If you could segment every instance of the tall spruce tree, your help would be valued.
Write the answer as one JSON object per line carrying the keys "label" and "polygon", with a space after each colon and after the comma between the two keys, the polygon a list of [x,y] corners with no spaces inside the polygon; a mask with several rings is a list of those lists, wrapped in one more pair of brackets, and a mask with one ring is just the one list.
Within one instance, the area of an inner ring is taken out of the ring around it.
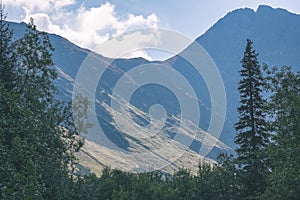
{"label": "tall spruce tree", "polygon": [[239,117],[239,121],[234,125],[237,132],[237,135],[234,142],[239,145],[236,151],[238,156],[237,160],[241,167],[245,176],[244,180],[245,194],[253,197],[258,196],[265,190],[265,174],[267,173],[266,156],[265,150],[268,142],[268,136],[266,130],[266,123],[264,109],[265,102],[262,95],[263,78],[257,58],[258,55],[252,47],[252,41],[248,39],[247,44],[242,61],[242,68],[240,71],[241,78],[238,89],[240,93],[240,105],[238,109]]}

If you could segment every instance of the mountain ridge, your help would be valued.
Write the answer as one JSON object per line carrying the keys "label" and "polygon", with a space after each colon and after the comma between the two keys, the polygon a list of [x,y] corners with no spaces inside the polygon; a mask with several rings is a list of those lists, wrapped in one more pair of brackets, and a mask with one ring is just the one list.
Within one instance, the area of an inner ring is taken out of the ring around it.
{"label": "mountain ridge", "polygon": [[[235,146],[233,141],[235,135],[234,124],[237,120],[237,107],[239,103],[239,96],[237,91],[237,87],[239,78],[240,61],[242,58],[247,37],[254,41],[254,48],[260,54],[258,58],[261,64],[265,63],[271,66],[276,66],[291,65],[295,71],[300,69],[300,40],[298,39],[300,34],[300,15],[294,14],[282,9],[277,9],[267,6],[259,6],[255,12],[253,9],[246,8],[234,10],[223,17],[193,42],[200,43],[210,55],[216,64],[222,76],[224,82],[227,95],[227,112],[225,124],[220,139],[224,144],[231,148],[231,153]],[[110,106],[110,94],[118,79],[128,71],[141,64],[150,63],[160,63],[170,66],[184,75],[192,85],[197,94],[202,119],[199,125],[199,131],[205,133],[207,129],[211,114],[211,103],[210,96],[203,80],[195,75],[191,65],[181,57],[181,53],[189,53],[192,44],[177,55],[164,61],[160,61],[151,62],[142,58],[124,59],[115,59],[105,74],[100,80],[98,90],[105,93],[97,93],[97,97],[102,103],[97,104],[98,119],[107,130],[111,133],[110,138],[126,149],[134,147],[144,149],[148,144],[152,144],[151,141],[143,140],[116,128],[114,123],[106,106]],[[57,66],[59,75],[59,79],[57,83],[62,94],[61,98],[70,100],[73,87],[72,79],[74,80],[81,64],[91,51],[77,46],[66,39],[54,34],[49,34],[52,43],[56,50],[53,55],[53,59]],[[171,96],[166,95],[166,89],[152,86],[138,89],[131,101],[133,113],[132,118],[136,117],[141,113],[146,113],[153,102],[162,102],[175,117],[178,113],[178,106]],[[201,147],[201,138],[192,143],[188,151],[190,158],[198,160],[202,157],[195,155]],[[25,24],[10,23],[16,35],[16,39],[24,34]],[[113,152],[108,152],[102,156],[97,152],[93,152],[96,144],[92,144],[92,148],[86,147],[85,151],[89,152],[95,158],[104,159],[109,162],[106,157]],[[229,150],[221,146],[214,148],[209,157],[215,159],[219,152]],[[171,118],[165,133],[172,139],[172,131],[175,125]],[[164,137],[154,142],[160,145],[169,140]],[[104,61],[112,62],[112,59],[97,55]],[[182,161],[186,158],[182,158],[176,166],[181,167]],[[147,96],[142,90],[154,93]],[[131,171],[139,167],[130,167],[127,165]],[[194,163],[186,167],[195,168]],[[187,129],[189,129],[189,124],[185,124]],[[94,138],[88,138],[92,143]],[[117,166],[117,161],[112,165]],[[103,146],[98,148],[103,150]],[[145,102],[146,106],[141,105]],[[144,120],[147,120],[146,114]]]}

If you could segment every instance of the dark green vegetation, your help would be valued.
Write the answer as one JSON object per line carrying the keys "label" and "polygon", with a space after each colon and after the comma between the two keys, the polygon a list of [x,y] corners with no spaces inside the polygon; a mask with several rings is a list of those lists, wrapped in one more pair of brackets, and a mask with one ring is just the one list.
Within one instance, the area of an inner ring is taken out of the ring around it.
{"label": "dark green vegetation", "polygon": [[0,31],[1,36],[0,43],[1,52],[0,57],[0,119],[1,123],[0,128],[0,199],[53,199],[66,198],[68,188],[73,184],[70,174],[74,168],[74,159],[73,152],[78,150],[82,145],[82,141],[73,125],[73,121],[70,110],[69,105],[54,98],[57,91],[52,81],[57,77],[56,71],[51,67],[54,65],[51,56],[53,49],[49,41],[47,34],[37,31],[32,21],[28,26],[24,37],[12,43],[12,33],[4,20],[3,10],[1,8],[0,13]]}
{"label": "dark green vegetation", "polygon": [[268,172],[268,161],[266,149],[268,142],[268,137],[266,129],[267,122],[266,121],[266,115],[264,110],[265,102],[263,99],[262,94],[263,78],[257,58],[258,54],[252,48],[252,42],[247,39],[247,44],[243,59],[242,60],[242,68],[240,72],[241,78],[238,89],[240,93],[240,105],[238,109],[239,115],[239,120],[236,124],[235,127],[238,133],[234,142],[239,145],[236,151],[238,156],[236,162],[241,165],[241,169],[244,174],[244,181],[249,183],[245,185],[245,192],[249,194],[259,194],[265,190],[265,176]]}
{"label": "dark green vegetation", "polygon": [[288,67],[270,69],[265,65],[263,73],[257,60],[257,55],[252,48],[252,42],[248,40],[244,56],[242,60],[241,79],[239,87],[240,95],[239,120],[235,127],[237,131],[236,142],[238,146],[236,156],[221,154],[218,158],[218,164],[214,166],[200,163],[198,174],[194,175],[185,169],[180,170],[172,175],[162,174],[158,172],[135,174],[108,169],[104,169],[102,176],[98,178],[94,175],[78,176],[74,173],[76,161],[72,153],[80,149],[82,142],[74,126],[69,105],[56,99],[57,90],[53,84],[56,74],[51,57],[52,47],[46,33],[38,32],[32,22],[28,25],[25,36],[13,43],[12,38],[12,33],[6,23],[1,8],[0,31],[1,64],[0,74],[0,199],[298,199],[300,193],[300,72],[295,73]]}

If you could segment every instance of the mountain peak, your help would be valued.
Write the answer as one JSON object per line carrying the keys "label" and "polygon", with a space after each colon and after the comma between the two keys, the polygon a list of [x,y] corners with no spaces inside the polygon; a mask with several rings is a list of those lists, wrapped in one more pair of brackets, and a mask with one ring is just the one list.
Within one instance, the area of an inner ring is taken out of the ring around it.
{"label": "mountain peak", "polygon": [[258,14],[260,12],[273,11],[276,9],[272,7],[267,5],[259,5],[256,11]]}
{"label": "mountain peak", "polygon": [[284,13],[285,13],[294,14],[285,9],[281,8],[274,8],[270,6],[266,5],[259,5],[256,11],[256,13],[276,13],[274,12],[281,13],[279,12]]}

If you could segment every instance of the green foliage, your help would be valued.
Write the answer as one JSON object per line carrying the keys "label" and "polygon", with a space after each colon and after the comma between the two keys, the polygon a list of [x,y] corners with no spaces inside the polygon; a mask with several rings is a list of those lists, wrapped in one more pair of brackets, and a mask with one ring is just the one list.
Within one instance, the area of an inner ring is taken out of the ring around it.
{"label": "green foliage", "polygon": [[266,123],[264,107],[265,107],[265,102],[262,97],[262,93],[263,79],[259,64],[257,60],[257,53],[252,48],[252,41],[247,39],[247,44],[242,62],[241,79],[239,83],[240,101],[241,105],[238,109],[239,115],[239,121],[236,123],[235,128],[238,133],[234,142],[239,145],[236,151],[238,155],[237,160],[244,172],[245,188],[245,193],[250,196],[255,196],[261,194],[265,188],[265,177],[268,171],[266,149],[268,142],[268,135],[266,129]]}
{"label": "green foliage", "polygon": [[271,92],[268,111],[271,119],[270,124],[270,129],[273,133],[272,138],[273,143],[270,146],[268,150],[271,159],[272,167],[272,172],[268,179],[269,186],[264,195],[265,199],[298,199],[300,195],[300,72],[294,73],[292,72],[290,67],[284,67],[279,70],[276,68],[269,70],[266,66],[264,70],[268,73],[267,80],[266,89]]}
{"label": "green foliage", "polygon": [[214,191],[218,194],[218,198],[221,199],[226,199],[230,200],[237,199],[242,199],[243,193],[242,195],[243,188],[242,181],[243,183],[242,177],[243,173],[238,169],[236,168],[235,161],[233,155],[228,155],[224,153],[222,153],[217,157],[218,165],[214,170],[214,176],[212,179],[216,181],[215,183],[215,187]]}
{"label": "green foliage", "polygon": [[55,97],[57,90],[52,81],[58,76],[53,67],[54,64],[51,57],[53,49],[46,33],[38,31],[32,21],[28,25],[24,37],[15,42],[11,41],[12,33],[4,22],[3,11],[1,6],[0,18],[1,47],[0,86],[0,119],[0,178],[0,198],[11,199],[63,199],[68,196],[67,189],[71,190],[72,180],[70,177],[70,169],[74,168],[75,159],[73,153],[74,151],[78,151],[82,144],[82,140],[78,135],[77,131],[73,124],[72,114],[69,105],[59,101]]}
{"label": "green foliage", "polygon": [[[76,112],[72,113],[70,104],[56,100],[57,90],[53,82],[57,76],[51,56],[54,50],[46,33],[38,31],[32,21],[28,25],[24,37],[14,42],[12,40],[12,32],[4,21],[5,17],[1,4],[0,13],[0,143],[0,199],[116,199],[133,200],[144,199],[215,200],[256,199],[297,199],[300,195],[300,72],[293,73],[290,67],[284,67],[279,70],[275,68],[271,69],[265,68],[267,76],[263,78],[257,58],[257,54],[252,49],[252,42],[248,40],[242,63],[241,78],[239,89],[241,96],[241,104],[238,110],[240,119],[236,125],[237,135],[236,142],[239,146],[236,159],[232,155],[220,154],[215,165],[200,163],[198,173],[193,175],[188,169],[181,169],[172,175],[160,172],[140,173],[136,174],[105,168],[100,178],[92,174],[84,177],[76,176],[76,160],[73,153],[80,150],[83,140],[79,137],[78,132],[85,133],[91,125],[86,119],[88,102],[86,98],[79,96],[74,100],[73,108]],[[269,96],[268,103],[262,97],[262,92]],[[78,129],[74,126],[74,122],[79,125]],[[267,124],[265,113],[269,119]],[[271,132],[271,137],[266,133]]]}
{"label": "green foliage", "polygon": [[1,84],[5,89],[10,90],[12,89],[15,83],[16,79],[16,53],[14,47],[12,43],[12,37],[13,33],[12,32],[9,28],[8,24],[4,21],[6,16],[4,15],[3,10],[2,4],[1,3],[0,12],[0,78]]}

